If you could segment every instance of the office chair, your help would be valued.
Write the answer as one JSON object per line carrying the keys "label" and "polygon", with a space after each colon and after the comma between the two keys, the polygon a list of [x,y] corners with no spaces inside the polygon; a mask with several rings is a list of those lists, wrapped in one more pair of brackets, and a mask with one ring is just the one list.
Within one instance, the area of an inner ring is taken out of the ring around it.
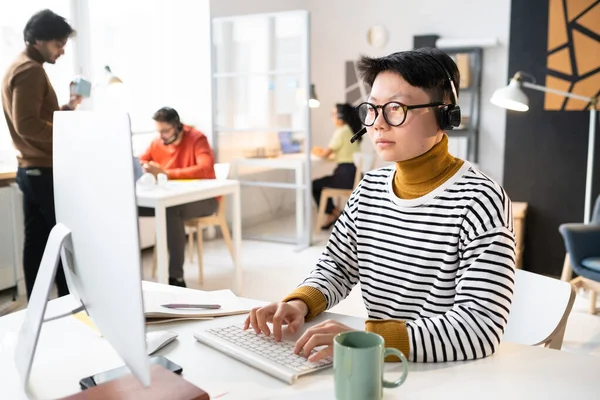
{"label": "office chair", "polygon": [[589,224],[577,223],[573,223],[563,224],[559,227],[559,231],[563,237],[567,252],[561,280],[570,280],[573,272],[580,276],[570,281],[576,288],[582,288],[590,291],[590,313],[594,314],[596,310],[597,293],[600,292],[600,195],[596,200],[592,219]]}

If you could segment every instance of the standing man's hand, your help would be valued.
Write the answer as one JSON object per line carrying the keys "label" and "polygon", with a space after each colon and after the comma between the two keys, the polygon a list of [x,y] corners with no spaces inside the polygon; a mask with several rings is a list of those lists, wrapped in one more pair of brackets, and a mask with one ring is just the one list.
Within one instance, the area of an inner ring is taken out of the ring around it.
{"label": "standing man's hand", "polygon": [[70,109],[75,110],[79,104],[83,101],[83,97],[80,95],[75,94],[71,94],[68,106]]}

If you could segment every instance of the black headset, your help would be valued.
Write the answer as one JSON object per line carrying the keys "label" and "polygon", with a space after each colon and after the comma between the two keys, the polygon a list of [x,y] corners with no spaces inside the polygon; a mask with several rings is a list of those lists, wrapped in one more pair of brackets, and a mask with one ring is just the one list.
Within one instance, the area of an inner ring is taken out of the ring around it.
{"label": "black headset", "polygon": [[183,128],[183,124],[181,122],[179,115],[175,109],[168,107],[164,107],[158,111],[163,111],[169,113],[173,118],[173,122],[175,126],[176,132],[169,138],[165,141],[166,140],[163,140],[163,144],[168,145],[173,143],[177,140],[180,135]]}
{"label": "black headset", "polygon": [[[437,59],[434,55],[430,53],[423,52],[420,54],[423,54],[434,60],[442,69],[446,75],[450,85],[452,94],[451,104],[441,106],[435,109],[435,114],[438,125],[442,130],[452,130],[461,124],[461,112],[460,107],[457,103],[458,96],[454,82],[450,74],[441,61]],[[353,143],[364,135],[367,131],[366,127],[363,126],[359,131],[354,134],[350,140]]]}
{"label": "black headset", "polygon": [[180,117],[176,110],[172,108],[168,107],[164,107],[166,108],[164,109],[173,114],[174,119],[173,121],[175,125],[177,130],[180,131],[183,129],[183,125],[181,122]]}
{"label": "black headset", "polygon": [[458,97],[455,85],[450,73],[445,67],[441,61],[436,58],[433,54],[422,52],[432,59],[442,68],[446,75],[450,85],[452,94],[451,104],[442,106],[436,109],[436,118],[438,122],[438,126],[443,130],[452,130],[461,124],[461,112],[460,107],[457,103]]}

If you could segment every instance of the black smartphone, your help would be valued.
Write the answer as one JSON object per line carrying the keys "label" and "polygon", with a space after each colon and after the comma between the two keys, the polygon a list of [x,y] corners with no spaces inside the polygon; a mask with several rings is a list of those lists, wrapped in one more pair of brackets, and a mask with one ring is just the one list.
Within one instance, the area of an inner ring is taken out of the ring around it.
{"label": "black smartphone", "polygon": [[[82,379],[79,381],[82,390],[104,383],[130,373],[128,366],[124,366],[103,372]],[[164,368],[177,374],[182,374],[182,367],[162,356],[156,356],[149,359],[151,364],[157,364],[163,366]]]}

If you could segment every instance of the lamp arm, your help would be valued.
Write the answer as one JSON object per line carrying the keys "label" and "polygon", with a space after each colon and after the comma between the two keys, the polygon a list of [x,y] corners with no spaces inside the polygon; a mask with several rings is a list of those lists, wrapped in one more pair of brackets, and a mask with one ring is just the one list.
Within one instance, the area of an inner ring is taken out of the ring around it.
{"label": "lamp arm", "polygon": [[593,98],[582,96],[575,94],[554,89],[539,85],[527,82],[522,81],[522,86],[535,90],[561,95],[566,97],[581,100],[588,102],[592,102]]}
{"label": "lamp arm", "polygon": [[594,160],[596,121],[597,117],[596,105],[598,101],[598,97],[587,97],[546,87],[532,83],[521,81],[522,86],[535,90],[545,92],[552,93],[566,97],[580,100],[591,103],[590,112],[588,143],[588,150],[585,192],[584,211],[584,223],[589,223],[591,219],[592,189],[592,184]]}
{"label": "lamp arm", "polygon": [[597,114],[596,105],[595,107],[596,98],[592,102],[592,106],[590,110],[589,128],[588,139],[588,152],[586,174],[585,196],[584,207],[584,223],[590,223],[591,219],[592,195],[592,187],[594,163],[595,138]]}

